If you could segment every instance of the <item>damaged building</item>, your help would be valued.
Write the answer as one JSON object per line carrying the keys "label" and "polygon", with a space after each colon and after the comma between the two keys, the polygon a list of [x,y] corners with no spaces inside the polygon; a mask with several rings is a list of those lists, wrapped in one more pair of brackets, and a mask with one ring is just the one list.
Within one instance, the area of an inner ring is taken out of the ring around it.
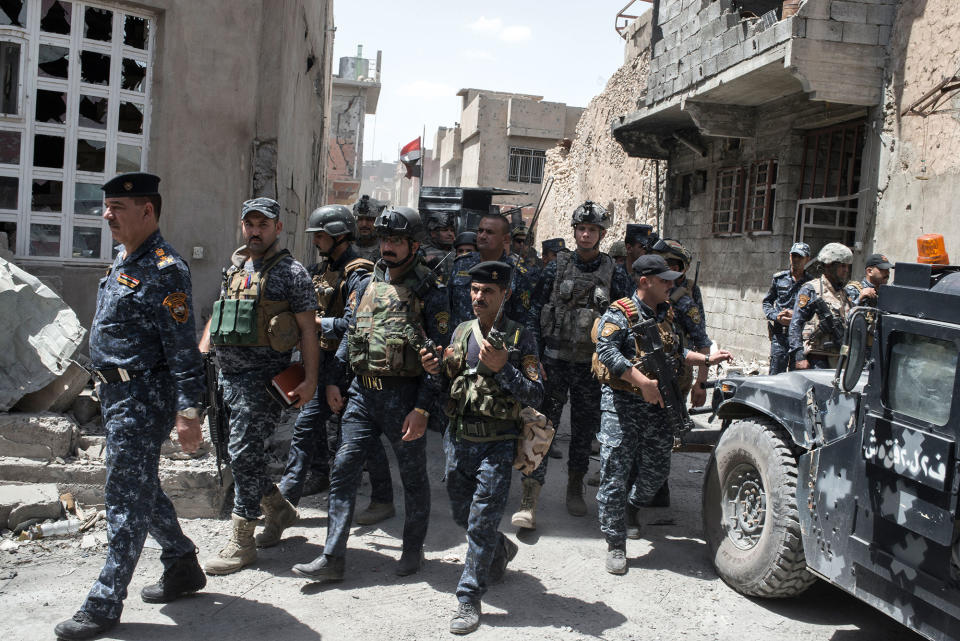
{"label": "damaged building", "polygon": [[895,260],[916,260],[916,235],[934,232],[946,235],[948,251],[960,252],[960,235],[953,224],[960,143],[956,96],[960,24],[951,0],[652,0],[652,10],[640,20],[649,20],[649,68],[646,91],[635,110],[614,119],[612,133],[630,156],[666,161],[667,170],[662,235],[683,240],[697,256],[711,338],[745,358],[765,359],[769,348],[761,303],[773,272],[786,268],[788,247],[795,241],[809,242],[815,254],[827,242],[841,242],[854,250],[853,278],[861,277],[866,255],[881,251]]}
{"label": "damaged building", "polygon": [[363,146],[366,116],[376,114],[381,86],[380,79],[382,56],[379,50],[374,61],[363,57],[362,45],[358,47],[356,56],[339,58],[339,73],[333,76],[331,116],[331,131],[328,158],[328,178],[329,184],[327,202],[347,205],[351,205],[358,200],[361,193],[361,184],[364,177]]}

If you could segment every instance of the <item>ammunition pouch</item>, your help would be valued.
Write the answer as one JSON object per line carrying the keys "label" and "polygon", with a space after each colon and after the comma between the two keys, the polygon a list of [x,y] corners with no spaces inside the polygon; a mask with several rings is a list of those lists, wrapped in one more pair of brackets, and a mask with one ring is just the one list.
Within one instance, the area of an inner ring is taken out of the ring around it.
{"label": "ammunition pouch", "polygon": [[526,407],[521,410],[522,434],[517,443],[517,450],[513,466],[524,474],[531,474],[541,464],[549,449],[555,434],[555,430],[549,420],[544,415],[532,408]]}
{"label": "ammunition pouch", "polygon": [[355,323],[348,334],[347,343],[349,362],[356,375],[417,377],[423,372],[419,353],[420,342],[417,337],[423,335],[421,315],[422,303],[410,287],[404,284],[396,285],[373,279],[369,284],[355,311]]}

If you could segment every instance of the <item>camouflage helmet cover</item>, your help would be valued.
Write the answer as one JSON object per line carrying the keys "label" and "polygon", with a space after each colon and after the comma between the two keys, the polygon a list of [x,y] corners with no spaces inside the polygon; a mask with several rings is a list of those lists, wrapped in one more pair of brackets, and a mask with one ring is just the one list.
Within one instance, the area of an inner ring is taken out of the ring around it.
{"label": "camouflage helmet cover", "polygon": [[840,243],[829,243],[823,246],[817,256],[817,262],[824,265],[836,263],[851,264],[853,259],[852,251],[846,246]]}
{"label": "camouflage helmet cover", "polygon": [[615,241],[611,246],[608,253],[612,258],[626,257],[626,250],[624,241]]}

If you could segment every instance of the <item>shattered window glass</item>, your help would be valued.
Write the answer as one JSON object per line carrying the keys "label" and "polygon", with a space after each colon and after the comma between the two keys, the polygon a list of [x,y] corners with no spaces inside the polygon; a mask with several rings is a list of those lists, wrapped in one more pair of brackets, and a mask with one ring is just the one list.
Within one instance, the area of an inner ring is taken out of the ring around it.
{"label": "shattered window glass", "polygon": [[951,341],[901,332],[892,332],[888,375],[886,381],[886,405],[891,409],[903,414],[938,426],[945,425],[950,417],[958,358],[958,347]]}
{"label": "shattered window glass", "polygon": [[0,131],[0,163],[7,164],[20,164],[21,139],[21,132],[15,131]]}
{"label": "shattered window glass", "polygon": [[80,127],[92,128],[101,130],[106,129],[108,113],[108,98],[99,96],[81,95],[79,106],[79,114],[78,123]]}
{"label": "shattered window glass", "polygon": [[103,193],[99,184],[78,182],[75,185],[74,214],[79,215],[102,216]]}
{"label": "shattered window glass", "polygon": [[63,182],[55,180],[34,179],[32,185],[31,207],[32,211],[41,212],[62,212],[62,190]]}
{"label": "shattered window glass", "polygon": [[76,258],[99,258],[101,247],[101,229],[98,227],[78,227],[73,228],[73,243],[72,256]]}
{"label": "shattered window glass", "polygon": [[118,130],[123,133],[136,134],[143,134],[143,106],[129,101],[121,102],[119,113],[119,117]]}
{"label": "shattered window glass", "polygon": [[27,10],[26,2],[19,0],[0,0],[0,25],[6,25],[18,27],[26,27]]}
{"label": "shattered window glass", "polygon": [[144,51],[147,47],[149,32],[149,24],[147,20],[143,18],[132,16],[126,16],[124,27],[124,44]]}
{"label": "shattered window glass", "polygon": [[41,15],[40,30],[46,32],[67,35],[70,33],[72,8],[71,3],[59,0],[43,0],[41,6]]}
{"label": "shattered window glass", "polygon": [[64,160],[64,138],[61,136],[55,136],[39,134],[34,136],[34,167],[63,168]]}
{"label": "shattered window glass", "polygon": [[68,78],[69,63],[69,51],[67,48],[50,45],[41,44],[39,48],[38,77],[59,78],[65,79]]}
{"label": "shattered window glass", "polygon": [[17,115],[19,111],[19,88],[20,56],[21,48],[19,44],[2,40],[0,44],[0,111],[4,114]]}
{"label": "shattered window glass", "polygon": [[146,63],[132,59],[124,58],[122,62],[122,71],[121,88],[125,90],[135,91],[140,93],[144,93],[144,83],[147,70]]}
{"label": "shattered window glass", "polygon": [[12,252],[16,252],[16,230],[17,226],[16,222],[8,221],[2,221],[0,224],[0,231],[7,234],[6,243],[7,241],[7,248]]}
{"label": "shattered window glass", "polygon": [[0,209],[12,210],[16,210],[18,206],[18,201],[19,179],[15,177],[2,176],[0,179]]}
{"label": "shattered window glass", "polygon": [[35,117],[37,122],[46,123],[50,123],[65,124],[67,107],[66,102],[66,93],[46,90],[37,90]]}
{"label": "shattered window glass", "polygon": [[85,11],[84,20],[84,37],[91,40],[110,42],[112,38],[112,34],[113,12],[105,9],[91,8],[87,7]]}
{"label": "shattered window glass", "polygon": [[81,81],[93,84],[108,84],[110,73],[110,56],[105,54],[89,51],[84,51],[80,53],[81,63]]}
{"label": "shattered window glass", "polygon": [[97,172],[102,173],[105,167],[106,141],[79,139],[77,142],[77,171]]}
{"label": "shattered window glass", "polygon": [[117,164],[116,169],[117,173],[138,172],[141,168],[141,147],[136,145],[117,144]]}
{"label": "shattered window glass", "polygon": [[42,224],[32,223],[30,228],[29,256],[57,257],[60,253],[60,226],[53,224]]}

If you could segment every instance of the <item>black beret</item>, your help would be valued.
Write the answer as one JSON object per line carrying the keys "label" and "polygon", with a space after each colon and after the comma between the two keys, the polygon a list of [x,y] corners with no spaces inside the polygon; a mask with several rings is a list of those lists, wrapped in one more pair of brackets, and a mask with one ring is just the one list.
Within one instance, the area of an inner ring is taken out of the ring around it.
{"label": "black beret", "polygon": [[139,197],[159,195],[159,186],[160,178],[153,174],[138,172],[119,174],[102,185],[101,190],[105,192],[105,198],[118,197]]}
{"label": "black beret", "polygon": [[627,243],[634,244],[641,241],[645,238],[650,235],[653,230],[653,226],[645,224],[627,224],[624,241]]}
{"label": "black beret", "polygon": [[472,282],[481,283],[496,284],[505,288],[509,285],[512,269],[510,265],[504,262],[498,261],[484,261],[467,270]]}
{"label": "black beret", "polygon": [[554,239],[549,239],[542,242],[542,249],[544,252],[549,251],[557,253],[563,249],[565,249],[565,243],[563,238],[552,238]]}

